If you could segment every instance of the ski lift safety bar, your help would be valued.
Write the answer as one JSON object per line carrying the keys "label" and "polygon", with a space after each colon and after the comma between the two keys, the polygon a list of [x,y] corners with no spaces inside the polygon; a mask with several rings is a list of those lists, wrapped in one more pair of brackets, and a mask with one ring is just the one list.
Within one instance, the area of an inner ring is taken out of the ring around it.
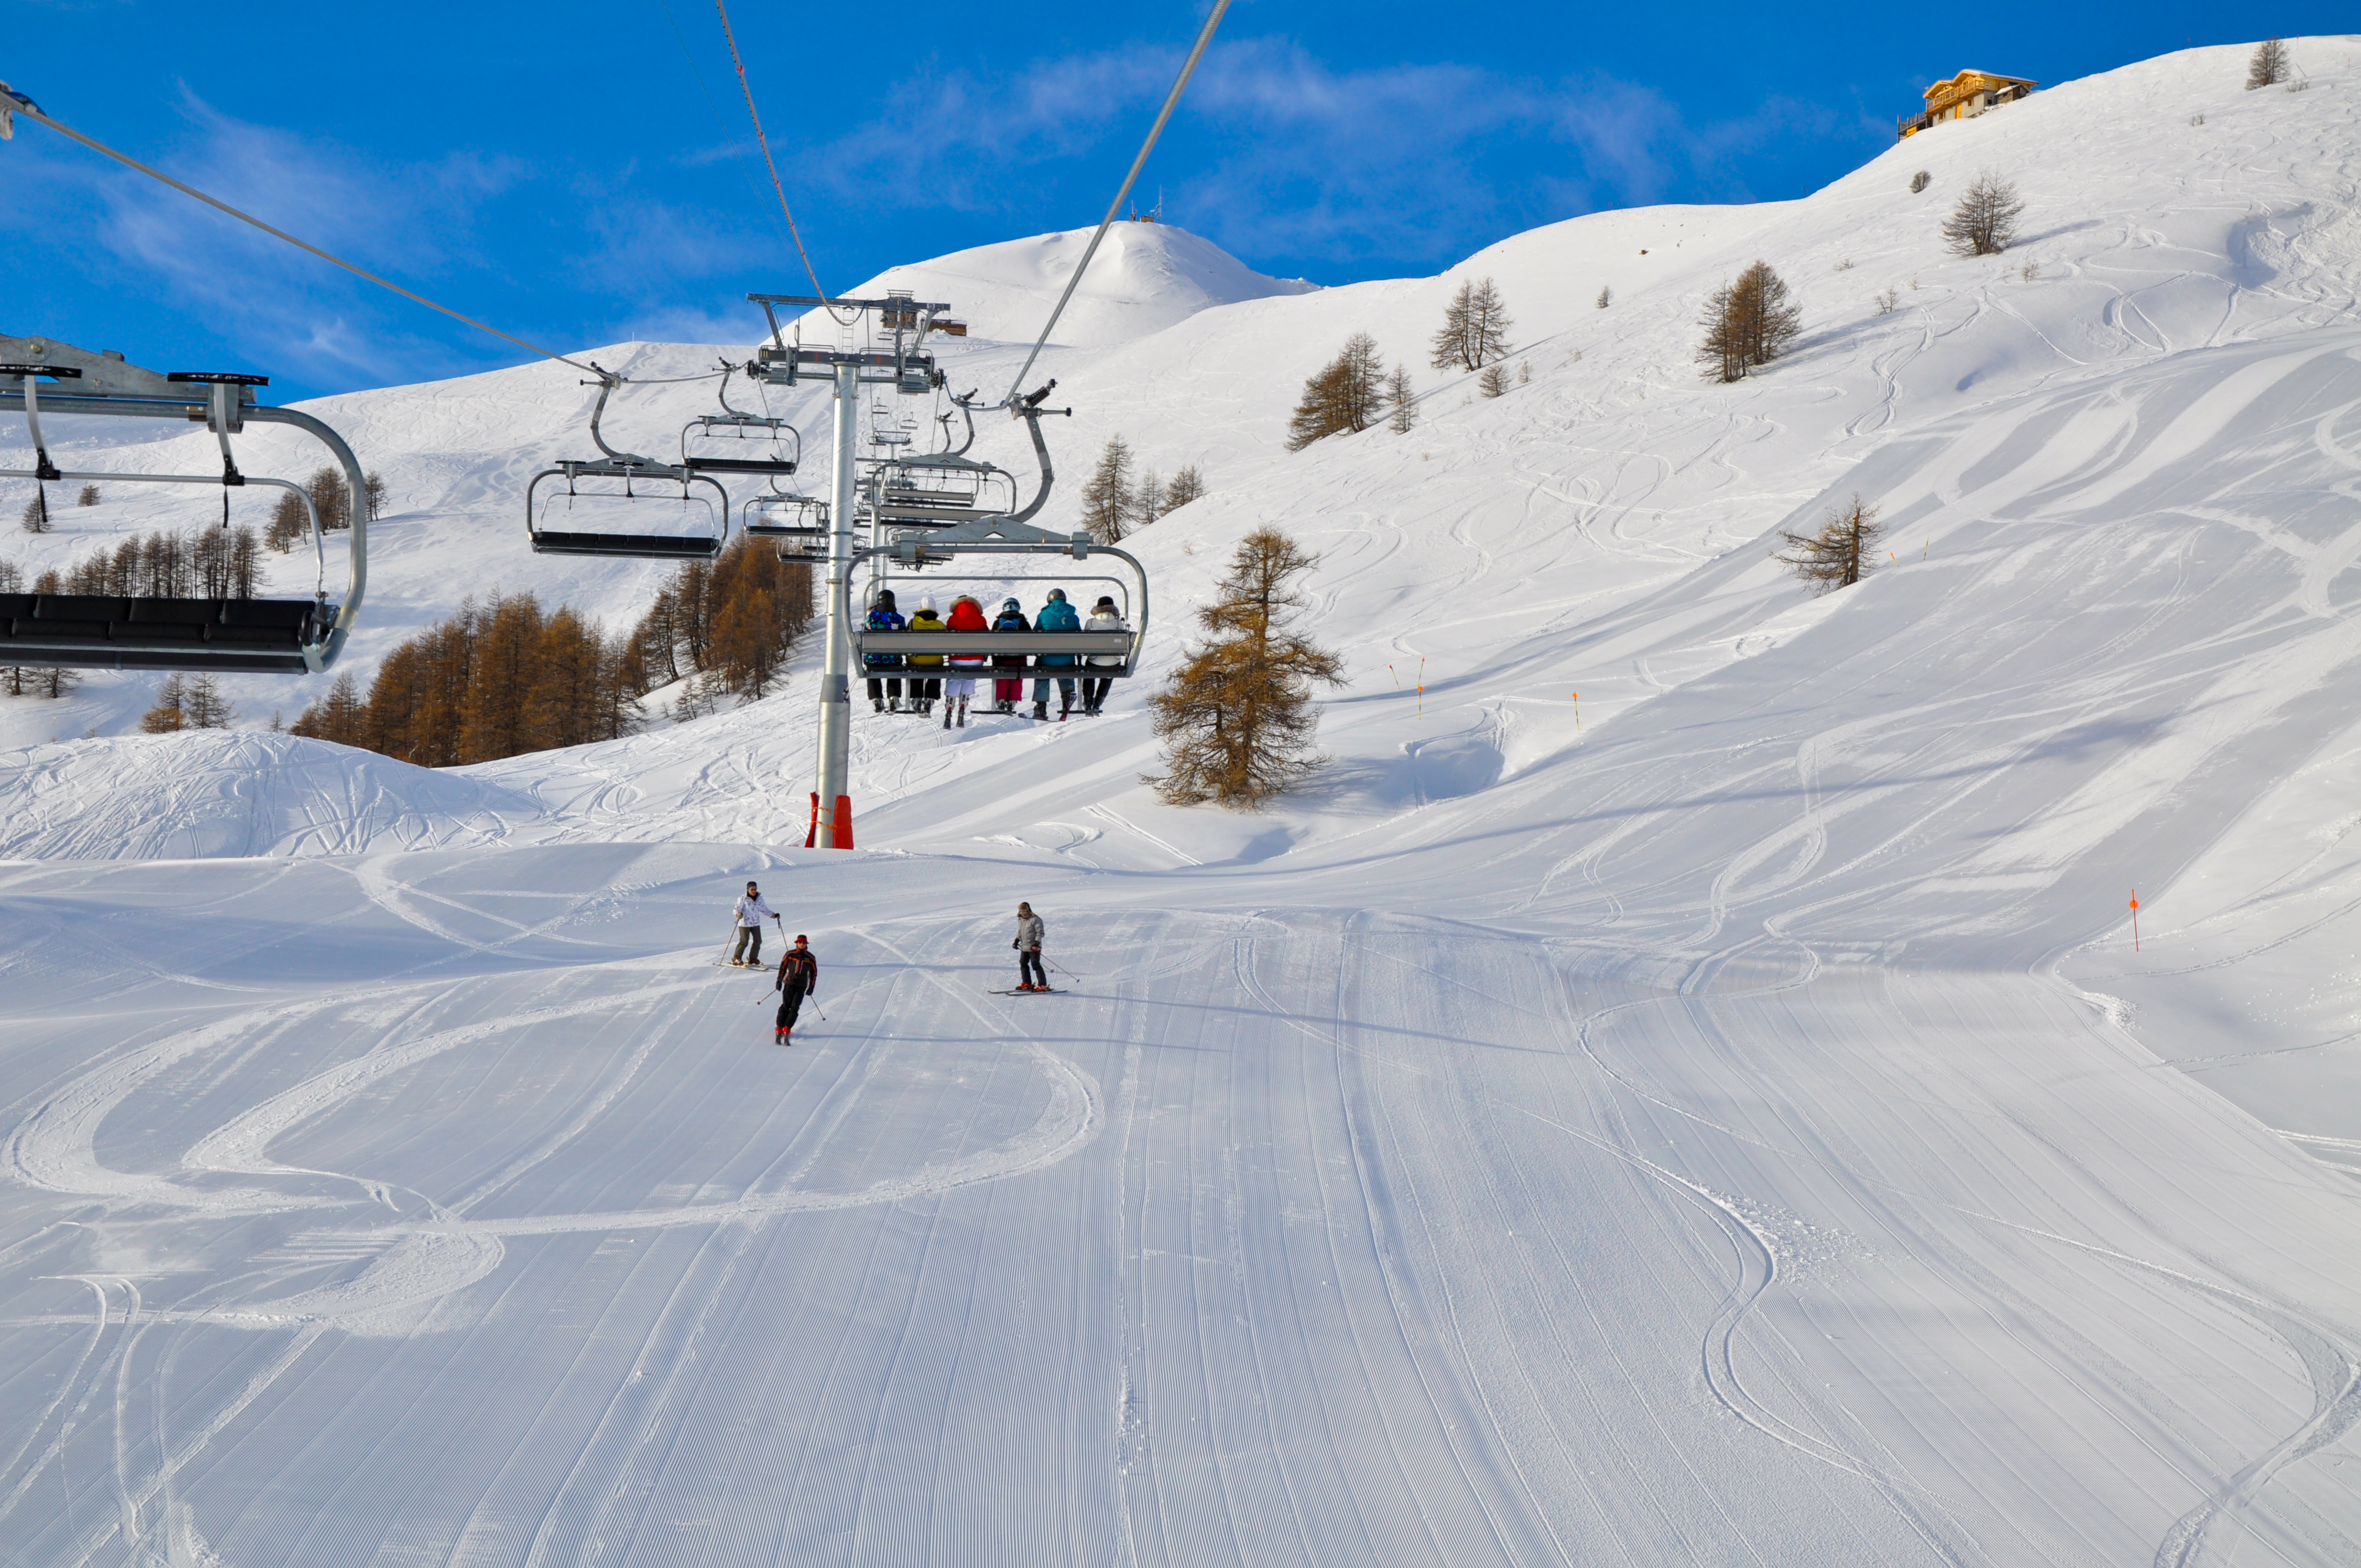
{"label": "ski lift safety bar", "polygon": [[[32,470],[0,469],[0,477],[61,481],[184,483],[237,487],[252,483],[288,489],[302,498],[318,548],[321,535],[313,499],[298,484],[241,475],[227,444],[248,422],[292,426],[322,442],[343,472],[348,492],[348,581],[341,603],[331,603],[323,586],[313,601],[234,601],[206,622],[203,641],[163,633],[165,623],[187,619],[165,606],[200,606],[213,601],[89,599],[89,606],[153,606],[158,617],[144,634],[137,620],[117,625],[109,614],[96,637],[45,649],[39,640],[6,639],[7,661],[30,666],[60,662],[125,667],[258,669],[316,674],[333,665],[357,621],[367,586],[367,481],[356,456],[336,431],[308,413],[258,403],[255,390],[269,378],[236,373],[159,373],[129,364],[117,353],[93,353],[52,339],[0,336],[0,357],[13,371],[0,376],[0,413],[24,413],[29,425],[43,413],[178,420],[206,425],[222,443],[225,469],[220,477],[60,470],[47,461],[45,444],[35,433],[40,465]],[[265,623],[292,633],[291,641],[260,635]],[[44,375],[60,384],[45,392],[35,384]],[[62,601],[73,596],[24,596]]]}

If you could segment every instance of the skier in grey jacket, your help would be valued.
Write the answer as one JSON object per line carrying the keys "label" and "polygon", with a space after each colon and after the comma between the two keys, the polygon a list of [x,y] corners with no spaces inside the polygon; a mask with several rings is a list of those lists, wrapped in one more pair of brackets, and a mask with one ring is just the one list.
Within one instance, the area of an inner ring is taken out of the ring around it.
{"label": "skier in grey jacket", "polygon": [[1020,953],[1020,992],[1049,991],[1040,955],[1046,929],[1044,921],[1033,912],[1029,904],[1021,902],[1017,909],[1017,937],[1011,946]]}

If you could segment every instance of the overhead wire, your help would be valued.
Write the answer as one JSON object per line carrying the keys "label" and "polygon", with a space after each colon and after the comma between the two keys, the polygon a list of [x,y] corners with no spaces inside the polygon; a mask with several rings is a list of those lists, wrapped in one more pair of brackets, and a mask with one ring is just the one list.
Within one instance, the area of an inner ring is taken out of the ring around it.
{"label": "overhead wire", "polygon": [[1215,0],[1211,11],[1120,187],[1040,334],[1004,398],[1004,403],[1012,403],[1091,263],[1102,240],[1129,193],[1227,9],[1230,0]]}
{"label": "overhead wire", "polygon": [[9,110],[21,114],[98,152],[265,233],[379,286],[470,326],[549,359],[603,377],[612,374],[555,352],[427,298],[272,225],[60,122],[40,110],[29,98],[11,89],[4,89]]}
{"label": "overhead wire", "polygon": [[833,319],[839,319],[803,243],[764,132],[726,6],[726,0],[714,0],[759,146],[795,246],[816,293]]}
{"label": "overhead wire", "polygon": [[[727,123],[705,82],[700,70],[667,0],[658,0],[679,46],[693,80],[725,140],[732,139]],[[741,164],[740,170],[748,188],[782,242],[790,241],[789,232],[780,225],[777,216],[770,213],[769,204],[760,201],[759,181]]]}

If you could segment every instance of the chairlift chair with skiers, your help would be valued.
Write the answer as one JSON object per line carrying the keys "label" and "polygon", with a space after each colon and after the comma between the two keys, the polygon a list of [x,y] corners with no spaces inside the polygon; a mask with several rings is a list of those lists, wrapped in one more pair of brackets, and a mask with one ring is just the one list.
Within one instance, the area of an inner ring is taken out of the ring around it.
{"label": "chairlift chair with skiers", "polygon": [[[1118,554],[1133,568],[1132,576],[1027,571],[987,576],[972,565],[963,568],[959,580],[941,586],[881,570],[873,576],[871,598],[882,589],[893,591],[900,601],[921,586],[946,605],[963,596],[975,599],[989,617],[1008,597],[1026,598],[1018,585],[1036,584],[1062,588],[1082,615],[1097,594],[1080,592],[1079,585],[1107,585],[1126,629],[1121,630],[968,632],[855,630],[856,652],[871,673],[895,673],[893,665],[868,666],[866,659],[906,660],[912,656],[992,655],[994,663],[968,668],[948,667],[948,674],[979,674],[1006,680],[1023,675],[1127,677],[1136,674],[1145,636],[1145,576],[1128,555],[1094,546],[1091,555]],[[1072,658],[1072,664],[1053,665],[1041,663],[1050,657]],[[1022,656],[1024,664],[999,664],[1001,659]],[[1040,552],[1027,550],[1011,553],[1028,557]]]}
{"label": "chairlift chair with skiers", "polygon": [[589,422],[592,438],[605,456],[595,460],[562,461],[534,476],[527,487],[528,533],[536,554],[665,559],[715,559],[724,547],[730,521],[730,498],[720,483],[689,464],[669,464],[611,448],[598,428],[609,396],[621,378],[604,372]]}
{"label": "chairlift chair with skiers", "polygon": [[[1126,630],[994,632],[877,630],[857,626],[852,633],[860,664],[873,671],[893,667],[912,655],[1025,655],[1025,673],[1118,678],[1136,674],[1148,623],[1148,579],[1138,560],[1121,549],[1095,543],[1086,532],[1058,534],[1033,525],[1029,520],[1044,507],[1054,483],[1053,466],[1040,428],[1041,418],[1071,411],[1043,408],[1055,379],[1012,403],[1009,411],[1026,423],[1039,469],[1039,487],[1029,503],[1013,511],[985,512],[932,525],[895,525],[885,518],[879,500],[873,545],[862,551],[881,586],[895,566],[909,573],[968,557],[1009,558],[1012,566],[1048,556],[1066,556],[1078,563],[1103,556],[1124,564],[1126,578],[1027,574],[984,579],[972,595],[982,602],[992,583],[1022,580],[1116,582],[1122,588]],[[942,466],[931,471],[950,475],[987,467],[960,457],[969,469]],[[880,467],[919,468],[931,459],[909,458]],[[1042,665],[1043,657],[1072,657],[1073,665]],[[963,573],[983,577],[979,562],[961,562]],[[995,678],[1011,678],[1017,667],[995,667]],[[1120,664],[1084,664],[1093,658],[1120,658]],[[937,454],[934,463],[959,454]]]}
{"label": "chairlift chair with skiers", "polygon": [[[32,470],[0,469],[0,477],[49,481],[127,482],[214,486],[229,488],[262,485],[296,497],[310,525],[317,574],[312,598],[110,596],[22,592],[0,595],[0,663],[29,667],[120,668],[303,674],[326,670],[341,652],[357,620],[366,584],[367,482],[350,448],[334,430],[309,413],[259,404],[256,394],[269,378],[237,373],[180,372],[161,374],[127,364],[117,353],[93,354],[50,339],[0,336],[0,411],[24,414],[37,459]],[[41,420],[44,410],[54,415],[96,415],[203,423],[219,443],[224,468],[220,476],[60,469],[52,462]],[[326,587],[325,553],[315,499],[295,481],[247,474],[238,467],[231,442],[249,422],[284,424],[302,430],[326,446],[344,474],[349,496],[347,579],[340,600],[332,600]]]}

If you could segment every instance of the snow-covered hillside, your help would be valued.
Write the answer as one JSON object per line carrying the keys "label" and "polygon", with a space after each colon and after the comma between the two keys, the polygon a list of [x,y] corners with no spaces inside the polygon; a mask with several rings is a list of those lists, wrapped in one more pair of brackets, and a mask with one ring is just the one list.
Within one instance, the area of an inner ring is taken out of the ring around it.
{"label": "snow-covered hillside", "polygon": [[[2307,91],[2243,93],[2243,50],[2192,49],[1936,128],[1800,202],[1594,214],[1509,239],[1443,276],[1256,298],[1160,229],[1172,278],[1043,359],[1077,411],[1057,450],[1068,474],[1119,432],[1159,470],[1197,463],[1213,493],[1137,537],[1156,581],[1149,674],[1169,667],[1237,536],[1276,521],[1315,548],[1318,630],[1346,661],[1317,787],[1259,817],[1159,806],[1139,689],[1070,724],[856,722],[856,854],[803,851],[813,687],[609,744],[437,774],[281,735],[123,736],[155,678],[98,677],[67,702],[0,704],[18,750],[0,756],[0,1555],[17,1562],[912,1563],[2337,1563],[2361,1554],[2361,1047],[2353,925],[2361,907],[2361,261],[2354,214],[2361,39],[2297,39]],[[544,366],[319,404],[393,487],[357,671],[468,591],[526,587],[621,621],[660,571],[532,557],[519,516],[523,478],[580,444],[578,373]],[[1497,278],[1519,339],[1505,397],[1421,369],[1422,422],[1282,450],[1296,389],[1355,330],[1413,367],[1452,289]],[[1023,313],[1059,287],[1055,236],[896,271],[980,323],[951,374],[997,390],[1022,356]],[[826,1017],[774,1048],[760,983],[715,964],[730,895],[752,874],[821,950]],[[1689,358],[1705,295],[1757,257],[1788,279],[1806,313],[1792,355],[1738,386],[1704,383]],[[1879,573],[1816,600],[1767,558],[1775,536],[1859,492],[1894,526]],[[1949,257],[1935,230],[1960,189],[1989,168],[2024,191],[2025,236],[2002,258]],[[1016,899],[1046,911],[1065,996],[998,997]],[[172,513],[121,499],[7,552],[38,567]],[[694,384],[620,398],[609,434],[654,451],[711,397]],[[627,344],[595,355],[634,374],[681,374],[736,349]],[[233,691],[249,721],[300,700],[258,679]],[[775,393],[825,465],[822,403]]]}

